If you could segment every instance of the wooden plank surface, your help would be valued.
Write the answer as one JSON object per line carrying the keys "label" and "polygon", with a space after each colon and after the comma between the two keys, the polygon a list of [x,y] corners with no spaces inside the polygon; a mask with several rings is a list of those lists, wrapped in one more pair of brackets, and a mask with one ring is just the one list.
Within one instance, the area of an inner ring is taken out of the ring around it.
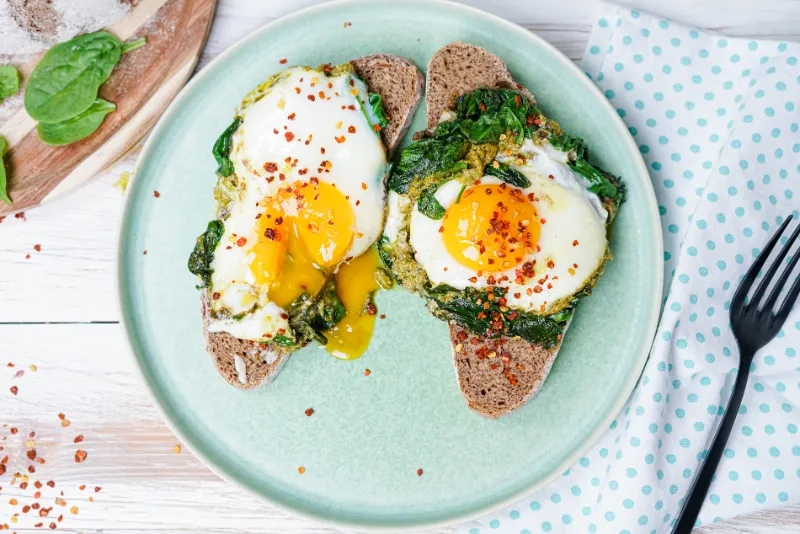
{"label": "wooden plank surface", "polygon": [[[32,484],[23,491],[0,476],[0,524],[7,523],[17,532],[41,531],[32,525],[45,520],[44,528],[62,512],[65,518],[57,526],[60,531],[89,533],[162,531],[183,532],[320,534],[338,532],[268,507],[217,478],[185,450],[175,454],[176,439],[162,423],[124,350],[114,298],[114,264],[116,233],[123,195],[113,186],[123,172],[133,170],[135,152],[74,195],[26,214],[26,220],[9,217],[0,222],[0,440],[9,458],[9,472],[24,471],[30,463],[25,454],[28,432],[35,431],[35,449],[48,463],[34,464],[41,481],[54,480],[56,488],[44,487],[42,502],[54,500],[63,489],[67,507],[56,506],[47,518],[10,523],[11,516],[32,499]],[[767,0],[756,3],[742,0],[675,0],[669,3],[645,0],[625,4],[734,35],[800,40],[800,2],[793,0]],[[549,41],[574,60],[580,59],[599,5],[595,0],[564,0],[557,2],[514,0],[496,4],[493,12],[520,23]],[[313,0],[272,0],[268,2],[220,0],[208,44],[198,69],[243,36],[282,15],[317,2]],[[800,506],[795,505],[701,529],[715,534],[800,532]],[[73,457],[78,447],[87,452],[87,461],[77,465]],[[468,4],[486,8],[496,3],[488,0],[469,0]],[[64,428],[58,414],[63,413],[71,426]],[[3,423],[20,429],[13,437]],[[86,438],[80,445],[72,442],[79,433]],[[18,386],[17,396],[10,395],[11,386]],[[21,378],[13,378],[20,369],[26,371]],[[77,505],[78,516],[68,512]],[[17,498],[18,506],[8,504]]]}

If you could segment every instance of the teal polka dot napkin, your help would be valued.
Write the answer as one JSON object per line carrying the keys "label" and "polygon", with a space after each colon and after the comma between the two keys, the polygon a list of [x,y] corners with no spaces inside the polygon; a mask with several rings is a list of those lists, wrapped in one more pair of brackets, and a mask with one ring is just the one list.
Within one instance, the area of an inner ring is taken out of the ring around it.
{"label": "teal polka dot napkin", "polygon": [[[797,218],[800,205],[800,44],[727,38],[610,4],[593,30],[582,67],[606,95],[628,126],[645,160],[658,198],[665,244],[665,306],[650,358],[635,392],[600,442],[554,483],[513,508],[459,528],[460,534],[565,532],[636,533],[668,532],[718,425],[734,380],[739,357],[729,325],[728,308],[737,284],[767,239],[791,212]],[[776,339],[756,355],[740,414],[699,518],[701,525],[760,509],[800,501],[800,330],[800,309],[795,310]]]}

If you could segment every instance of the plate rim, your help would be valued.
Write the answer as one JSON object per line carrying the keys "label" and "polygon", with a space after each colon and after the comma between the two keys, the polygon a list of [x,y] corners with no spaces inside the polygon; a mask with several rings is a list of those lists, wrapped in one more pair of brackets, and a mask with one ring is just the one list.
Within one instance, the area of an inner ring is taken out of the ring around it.
{"label": "plate rim", "polygon": [[[115,266],[115,300],[126,351],[135,364],[136,372],[144,384],[151,402],[169,428],[202,463],[220,478],[267,504],[292,515],[315,522],[351,529],[361,532],[382,533],[417,532],[434,528],[451,527],[475,520],[515,504],[550,484],[598,442],[629,399],[644,370],[657,329],[660,316],[663,287],[664,263],[656,260],[654,278],[656,282],[647,327],[647,341],[634,365],[635,370],[625,381],[608,415],[572,454],[538,482],[493,503],[447,519],[400,526],[386,526],[371,522],[359,523],[313,513],[275,499],[224,471],[210,455],[206,455],[190,436],[180,428],[180,422],[173,419],[159,399],[152,381],[147,377],[142,357],[135,351],[132,333],[123,301],[123,231],[129,218],[136,209],[131,190],[141,164],[153,149],[155,137],[166,125],[179,105],[195,85],[212,75],[213,67],[224,62],[249,42],[278,27],[318,11],[335,10],[343,6],[375,6],[370,0],[339,0],[335,2],[326,2],[307,7],[281,17],[254,30],[214,58],[184,86],[169,104],[148,136],[136,163],[132,182],[126,190],[123,207],[117,228]],[[650,215],[653,231],[643,239],[650,239],[656,248],[656,258],[663,257],[663,236],[659,229],[658,205],[646,165],[630,132],[597,85],[571,60],[562,52],[532,31],[502,17],[475,7],[448,0],[391,0],[384,4],[398,4],[437,5],[483,17],[528,39],[551,54],[580,80],[598,99],[611,113],[613,124],[631,153],[640,175],[648,177],[644,189],[644,202]]]}

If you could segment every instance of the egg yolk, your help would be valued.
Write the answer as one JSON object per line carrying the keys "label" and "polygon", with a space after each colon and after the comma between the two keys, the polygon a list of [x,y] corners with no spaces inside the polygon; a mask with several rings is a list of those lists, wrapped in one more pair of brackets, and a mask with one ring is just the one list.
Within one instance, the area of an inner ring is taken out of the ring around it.
{"label": "egg yolk", "polygon": [[374,327],[376,310],[371,304],[371,297],[380,287],[375,279],[375,272],[381,265],[377,250],[373,247],[360,257],[342,265],[336,275],[337,293],[346,309],[346,316],[333,328],[323,333],[329,339],[325,349],[335,357],[343,359],[356,359],[364,353],[369,345]]}
{"label": "egg yolk", "polygon": [[459,200],[448,208],[444,217],[441,232],[446,249],[461,264],[476,271],[497,272],[513,268],[523,262],[526,255],[533,253],[540,235],[540,223],[538,213],[530,200],[517,189],[501,184],[477,185],[465,190]]}
{"label": "egg yolk", "polygon": [[256,255],[250,266],[257,285],[268,287],[269,299],[280,307],[285,308],[304,292],[315,296],[326,282],[326,272],[342,262],[353,241],[355,217],[351,206],[344,194],[331,184],[323,182],[298,182],[282,189],[273,197],[262,200],[260,204],[264,209],[257,221],[259,239],[251,251]]}

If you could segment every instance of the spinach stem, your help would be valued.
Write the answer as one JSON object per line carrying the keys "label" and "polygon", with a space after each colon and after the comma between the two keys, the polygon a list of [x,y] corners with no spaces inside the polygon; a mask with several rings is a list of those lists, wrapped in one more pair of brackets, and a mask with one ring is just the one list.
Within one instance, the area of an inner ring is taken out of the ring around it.
{"label": "spinach stem", "polygon": [[124,54],[145,45],[146,43],[146,38],[142,37],[128,43],[122,43],[121,48],[121,53]]}

